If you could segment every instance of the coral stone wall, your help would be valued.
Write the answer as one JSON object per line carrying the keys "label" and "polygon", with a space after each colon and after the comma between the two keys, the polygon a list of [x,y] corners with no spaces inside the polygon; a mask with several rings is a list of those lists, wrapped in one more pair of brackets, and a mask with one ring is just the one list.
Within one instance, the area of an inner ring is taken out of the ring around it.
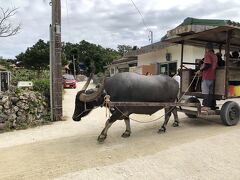
{"label": "coral stone wall", "polygon": [[0,92],[0,131],[4,130],[15,129],[20,129],[39,124],[44,122],[48,116],[48,110],[45,97],[44,97],[38,92],[27,90],[21,90],[17,89],[16,91],[12,92]]}

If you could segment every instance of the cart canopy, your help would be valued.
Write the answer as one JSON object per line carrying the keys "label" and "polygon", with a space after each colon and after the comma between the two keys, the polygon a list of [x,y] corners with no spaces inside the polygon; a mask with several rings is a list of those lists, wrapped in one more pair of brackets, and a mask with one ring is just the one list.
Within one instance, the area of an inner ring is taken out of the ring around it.
{"label": "cart canopy", "polygon": [[204,19],[186,18],[180,25],[173,29],[168,31],[166,35],[162,38],[162,41],[166,42],[175,43],[182,43],[190,45],[199,46],[205,46],[206,42],[212,42],[216,47],[216,48],[220,46],[218,45],[224,46],[229,35],[231,35],[231,46],[240,47],[240,23],[229,20],[220,20]]}

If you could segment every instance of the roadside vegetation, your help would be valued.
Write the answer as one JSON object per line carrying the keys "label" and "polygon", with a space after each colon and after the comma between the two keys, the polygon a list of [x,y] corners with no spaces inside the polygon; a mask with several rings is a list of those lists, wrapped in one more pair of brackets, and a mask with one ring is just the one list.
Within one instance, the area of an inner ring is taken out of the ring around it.
{"label": "roadside vegetation", "polygon": [[[16,129],[24,129],[30,127],[34,127],[38,125],[51,123],[50,116],[50,83],[49,42],[45,42],[40,39],[32,47],[28,47],[25,52],[18,54],[14,60],[8,59],[0,59],[0,64],[9,71],[11,72],[11,87],[9,92],[0,92],[0,108],[1,112],[0,119],[0,132]],[[91,72],[95,72],[94,81],[95,83],[99,83],[104,75],[105,67],[111,63],[114,59],[118,59],[128,51],[132,50],[132,46],[120,45],[118,46],[118,50],[103,47],[83,40],[78,43],[63,43],[62,48],[62,66],[68,65],[70,71],[73,75],[73,59],[74,59],[76,70],[76,74],[80,73],[80,65],[84,65],[84,72],[82,69],[81,73],[88,76]],[[26,89],[18,89],[17,85],[19,81],[33,81],[33,87]]]}

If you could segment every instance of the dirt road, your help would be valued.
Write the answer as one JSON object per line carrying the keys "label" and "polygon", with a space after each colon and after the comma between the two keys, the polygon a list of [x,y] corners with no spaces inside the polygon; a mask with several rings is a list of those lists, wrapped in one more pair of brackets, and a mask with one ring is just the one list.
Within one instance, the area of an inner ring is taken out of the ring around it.
{"label": "dirt road", "polygon": [[[118,121],[110,128],[108,136],[104,144],[98,144],[96,140],[104,125],[106,119],[105,114],[106,112],[104,108],[98,108],[80,122],[73,122],[71,118],[73,110],[76,91],[71,89],[66,91],[64,98],[64,117],[66,121],[55,123],[51,125],[26,130],[0,134],[0,179],[89,179],[112,179],[116,180],[121,179],[165,179],[240,179],[240,126],[228,127],[222,125],[218,117],[208,119],[188,119],[183,114],[179,113],[181,125],[176,128],[168,126],[167,133],[163,134],[157,134],[157,131],[163,120],[147,124],[142,124],[131,122],[132,130],[132,134],[130,138],[126,139],[121,138],[121,134],[124,132],[125,128],[124,122]],[[158,112],[151,117],[135,115],[133,117],[144,121],[153,119],[159,116],[163,112]],[[77,84],[81,87],[82,83]]]}

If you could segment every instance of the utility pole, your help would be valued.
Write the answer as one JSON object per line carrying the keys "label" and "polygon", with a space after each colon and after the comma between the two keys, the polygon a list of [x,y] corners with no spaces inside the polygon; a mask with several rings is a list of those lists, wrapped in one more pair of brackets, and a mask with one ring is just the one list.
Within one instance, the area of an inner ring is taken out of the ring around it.
{"label": "utility pole", "polygon": [[150,38],[149,39],[152,45],[153,43],[153,31],[149,30],[150,34]]}
{"label": "utility pole", "polygon": [[76,71],[75,62],[76,60],[74,54],[73,57],[72,61],[74,70],[73,74],[75,79],[76,79]]}
{"label": "utility pole", "polygon": [[51,95],[50,93],[51,101],[51,115],[52,121],[57,121],[62,119],[62,73],[61,52],[61,0],[51,0],[52,12],[52,23],[50,26],[50,69]]}

